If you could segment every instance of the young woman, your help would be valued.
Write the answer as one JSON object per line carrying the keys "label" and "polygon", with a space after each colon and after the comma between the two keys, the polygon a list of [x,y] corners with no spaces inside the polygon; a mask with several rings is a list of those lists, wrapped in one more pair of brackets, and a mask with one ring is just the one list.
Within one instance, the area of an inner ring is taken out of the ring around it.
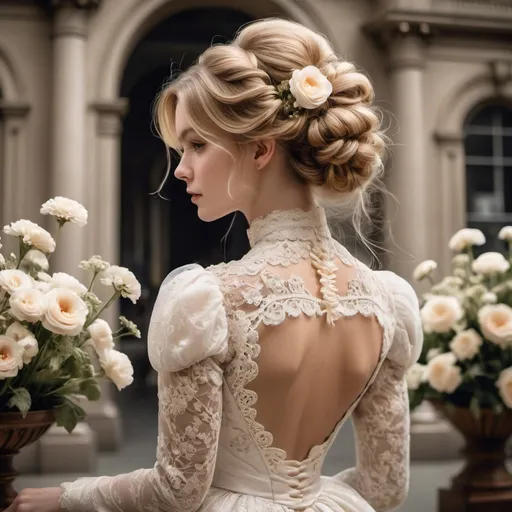
{"label": "young woman", "polygon": [[[157,120],[164,142],[182,154],[175,175],[184,182],[201,219],[209,222],[238,210],[248,218],[251,249],[243,259],[207,268],[191,265],[173,272],[163,283],[152,317],[148,343],[151,363],[158,372],[160,409],[156,466],[115,477],[83,478],[55,489],[24,490],[9,511],[129,512],[215,511],[284,512],[368,512],[395,509],[407,495],[409,475],[409,415],[405,373],[421,352],[422,336],[417,299],[410,285],[392,273],[371,271],[331,237],[321,200],[351,205],[359,212],[369,186],[381,172],[384,146],[370,82],[349,63],[338,58],[325,38],[293,22],[270,18],[245,26],[231,44],[215,45],[204,52],[196,64],[165,88],[158,101]],[[332,477],[321,476],[322,463],[346,419],[353,418],[357,444],[357,466]]]}

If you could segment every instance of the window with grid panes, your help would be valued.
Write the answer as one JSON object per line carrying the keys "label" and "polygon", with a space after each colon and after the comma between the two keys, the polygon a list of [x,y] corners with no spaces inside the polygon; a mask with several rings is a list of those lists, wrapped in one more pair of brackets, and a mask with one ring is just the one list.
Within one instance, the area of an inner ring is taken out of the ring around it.
{"label": "window with grid panes", "polygon": [[476,109],[467,117],[464,127],[465,161],[466,165],[467,214],[468,226],[483,231],[487,239],[487,244],[480,251],[498,251],[503,252],[506,248],[503,242],[497,239],[498,232],[504,225],[512,225],[512,102],[511,105],[501,104],[493,104],[480,107]]}

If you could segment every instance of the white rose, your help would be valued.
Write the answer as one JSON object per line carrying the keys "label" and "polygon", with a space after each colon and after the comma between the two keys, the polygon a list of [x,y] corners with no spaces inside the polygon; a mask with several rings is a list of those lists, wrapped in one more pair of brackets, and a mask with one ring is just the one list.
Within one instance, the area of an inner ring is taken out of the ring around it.
{"label": "white rose", "polygon": [[74,277],[66,273],[62,272],[58,272],[53,274],[49,282],[51,288],[67,288],[73,291],[78,294],[83,294],[87,292],[87,287],[81,283]]}
{"label": "white rose", "polygon": [[19,369],[23,366],[23,362],[22,358],[23,354],[23,349],[15,340],[8,336],[0,335],[0,380],[2,380],[11,377],[15,377],[18,373]]}
{"label": "white rose", "polygon": [[413,272],[413,280],[420,281],[430,276],[433,271],[437,269],[437,263],[432,260],[426,260],[421,263],[417,266]]}
{"label": "white rose", "polygon": [[442,393],[453,393],[462,382],[461,369],[455,365],[456,361],[454,353],[448,352],[439,355],[433,358],[427,365],[425,372],[424,380],[427,380],[431,387]]}
{"label": "white rose", "polygon": [[512,226],[505,226],[500,230],[499,235],[498,234],[499,239],[510,242],[512,242]]}
{"label": "white rose", "polygon": [[87,304],[72,290],[65,288],[55,288],[46,294],[46,312],[42,323],[45,328],[53,333],[73,336],[80,333],[85,323],[88,312]]}
{"label": "white rose", "polygon": [[408,389],[413,390],[418,389],[423,379],[426,367],[420,363],[416,363],[406,372],[406,380]]}
{"label": "white rose", "polygon": [[22,219],[4,227],[4,233],[12,235],[21,238],[25,244],[36,248],[45,253],[52,253],[55,249],[56,243],[49,233],[38,225],[28,220]]}
{"label": "white rose", "polygon": [[87,328],[92,340],[96,353],[101,357],[105,351],[114,350],[114,346],[112,331],[109,325],[105,320],[101,319],[97,319]]}
{"label": "white rose", "polygon": [[324,104],[332,93],[333,88],[331,82],[321,72],[316,66],[308,66],[300,70],[294,70],[291,78],[289,82],[290,87],[290,91],[295,98],[295,102],[294,106],[299,106],[306,109],[314,109]]}
{"label": "white rose", "polygon": [[113,286],[115,290],[120,292],[123,297],[128,298],[134,303],[140,298],[141,292],[141,286],[133,273],[126,268],[113,265],[101,274],[101,283],[108,286]]}
{"label": "white rose", "polygon": [[27,252],[24,258],[22,264],[25,267],[37,267],[41,270],[46,271],[49,267],[48,259],[44,253],[36,249],[32,249]]}
{"label": "white rose", "polygon": [[504,257],[501,253],[495,252],[488,252],[481,255],[473,261],[472,268],[475,273],[486,275],[497,273],[503,273],[507,271],[510,267],[509,263]]}
{"label": "white rose", "polygon": [[463,331],[457,334],[450,343],[450,348],[459,360],[471,359],[477,355],[482,344],[483,340],[476,330],[470,328],[469,330]]}
{"label": "white rose", "polygon": [[87,210],[82,205],[76,201],[68,198],[57,196],[43,204],[40,211],[44,215],[52,215],[62,222],[69,222],[74,223],[81,227],[85,226],[87,224],[88,214]]}
{"label": "white rose", "polygon": [[23,290],[30,289],[34,287],[34,282],[32,278],[27,274],[21,270],[13,269],[0,271],[0,288],[4,289],[10,294]]}
{"label": "white rose", "polygon": [[449,296],[434,296],[427,301],[421,310],[421,316],[424,328],[426,332],[435,332],[440,333],[449,332],[464,315],[463,310],[459,302],[455,297]]}
{"label": "white rose", "polygon": [[441,348],[432,348],[427,352],[426,357],[427,362],[428,362],[432,359],[438,355],[442,353],[442,352]]}
{"label": "white rose", "polygon": [[33,358],[39,352],[38,343],[33,333],[24,327],[19,322],[15,322],[9,326],[5,334],[16,341],[21,348],[23,349],[22,358],[19,362],[19,368],[21,369],[24,364],[29,364]]}
{"label": "white rose", "polygon": [[480,246],[485,244],[486,240],[483,232],[477,229],[465,228],[459,231],[453,235],[449,242],[449,247],[452,251],[456,252],[460,252],[470,247],[475,246]]}
{"label": "white rose", "polygon": [[5,335],[13,339],[17,342],[24,338],[28,337],[32,337],[34,336],[32,332],[24,327],[24,326],[17,322],[13,322],[7,329]]}
{"label": "white rose", "polygon": [[512,367],[504,369],[501,373],[496,383],[496,386],[499,390],[500,395],[503,401],[507,407],[512,408]]}
{"label": "white rose", "polygon": [[496,304],[494,305],[487,305],[481,308],[478,314],[478,318],[482,331],[482,332],[486,339],[502,347],[505,347],[512,344],[512,308],[505,304]]}
{"label": "white rose", "polygon": [[32,323],[38,322],[43,316],[45,312],[45,300],[43,292],[37,289],[26,289],[15,292],[9,299],[10,311],[11,315],[20,321],[26,321]]}
{"label": "white rose", "polygon": [[133,368],[129,359],[125,354],[115,350],[111,350],[103,353],[103,354],[100,358],[100,364],[108,378],[113,381],[119,391],[133,382]]}

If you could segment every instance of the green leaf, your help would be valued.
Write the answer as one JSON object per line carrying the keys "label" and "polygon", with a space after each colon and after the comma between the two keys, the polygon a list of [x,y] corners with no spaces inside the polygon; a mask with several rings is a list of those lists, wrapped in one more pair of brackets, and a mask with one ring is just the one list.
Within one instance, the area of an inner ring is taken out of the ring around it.
{"label": "green leaf", "polygon": [[81,381],[83,382],[80,385],[80,393],[87,397],[91,401],[99,400],[101,396],[101,388],[99,384],[96,379],[92,378]]}
{"label": "green leaf", "polygon": [[16,407],[21,413],[24,418],[30,409],[31,405],[31,398],[30,394],[26,388],[17,388],[13,390],[13,395],[7,404],[12,408]]}
{"label": "green leaf", "polygon": [[481,413],[480,409],[479,400],[477,396],[473,396],[471,399],[470,405],[470,409],[476,419],[480,419]]}
{"label": "green leaf", "polygon": [[68,433],[71,433],[74,429],[79,421],[83,420],[85,417],[85,411],[79,406],[75,403],[69,400],[65,400],[62,405],[56,408],[56,424],[65,428]]}

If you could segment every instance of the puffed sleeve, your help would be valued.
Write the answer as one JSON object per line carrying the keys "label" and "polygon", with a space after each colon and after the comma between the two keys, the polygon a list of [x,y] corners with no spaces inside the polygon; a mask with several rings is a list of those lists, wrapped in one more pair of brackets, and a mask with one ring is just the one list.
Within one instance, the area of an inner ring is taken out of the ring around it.
{"label": "puffed sleeve", "polygon": [[221,291],[214,275],[198,266],[191,266],[172,273],[162,284],[153,312],[148,337],[148,349],[151,362],[158,372],[158,440],[155,467],[112,477],[83,478],[62,485],[61,509],[70,512],[159,512],[163,511],[194,512],[200,508],[211,485],[215,466],[222,413],[223,372],[221,362],[227,350],[227,325]]}
{"label": "puffed sleeve", "polygon": [[382,512],[396,508],[406,499],[409,486],[409,470],[410,420],[408,394],[405,376],[407,369],[416,362],[421,352],[423,341],[418,299],[413,289],[407,282],[391,272],[378,272],[378,277],[390,293],[396,322],[391,346],[376,378],[357,406],[352,417],[356,441],[356,467],[344,471],[333,477],[350,485],[378,512]]}

